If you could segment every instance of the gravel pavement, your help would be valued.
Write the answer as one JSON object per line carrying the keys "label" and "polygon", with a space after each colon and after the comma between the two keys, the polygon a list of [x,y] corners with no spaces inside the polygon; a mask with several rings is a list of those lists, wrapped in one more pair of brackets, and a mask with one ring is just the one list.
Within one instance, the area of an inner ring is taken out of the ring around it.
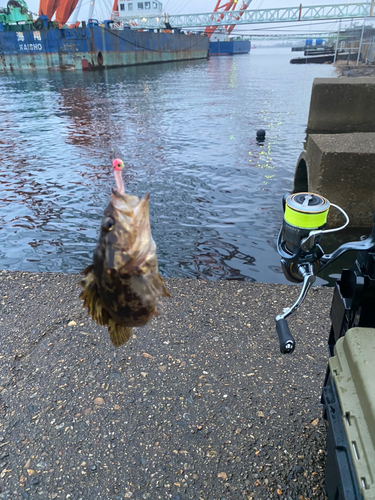
{"label": "gravel pavement", "polygon": [[33,499],[110,500],[131,499],[214,500],[324,499],[325,427],[321,417],[320,392],[327,360],[327,340],[332,289],[315,287],[304,304],[288,321],[297,341],[296,353],[287,357],[280,354],[275,331],[274,316],[293,303],[299,292],[299,287],[228,281],[221,282],[175,279],[165,280],[172,297],[163,301],[163,314],[143,328],[137,330],[128,344],[116,349],[111,345],[107,330],[90,320],[79,298],[78,275],[40,274],[1,271],[0,280],[0,500]]}

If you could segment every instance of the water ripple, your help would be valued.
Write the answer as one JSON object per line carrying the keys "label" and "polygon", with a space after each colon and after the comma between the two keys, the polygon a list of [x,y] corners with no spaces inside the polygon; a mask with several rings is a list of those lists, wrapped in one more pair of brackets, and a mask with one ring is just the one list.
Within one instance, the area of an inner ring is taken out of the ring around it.
{"label": "water ripple", "polygon": [[[90,263],[95,246],[103,210],[107,205],[113,180],[110,164],[112,154],[125,159],[124,180],[128,191],[140,195],[149,191],[153,235],[157,243],[161,273],[165,276],[200,277],[212,280],[227,279],[272,282],[284,282],[274,244],[281,220],[281,196],[292,187],[295,164],[303,146],[313,77],[333,76],[332,66],[290,65],[291,52],[284,50],[255,50],[247,56],[214,58],[204,61],[129,68],[83,74],[76,73],[14,74],[0,76],[0,255],[3,269],[15,270],[78,272]],[[255,133],[258,128],[267,129],[267,138],[262,146],[256,142]]]}

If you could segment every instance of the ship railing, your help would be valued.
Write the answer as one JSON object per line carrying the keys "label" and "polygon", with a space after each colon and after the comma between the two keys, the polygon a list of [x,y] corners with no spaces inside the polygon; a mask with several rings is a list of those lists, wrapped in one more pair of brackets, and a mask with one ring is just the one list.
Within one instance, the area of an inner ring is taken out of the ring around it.
{"label": "ship railing", "polygon": [[111,24],[111,29],[122,29],[126,27],[136,26],[136,24],[132,24],[130,20],[125,20],[120,16],[118,12],[112,12],[110,19],[114,22],[112,23]]}

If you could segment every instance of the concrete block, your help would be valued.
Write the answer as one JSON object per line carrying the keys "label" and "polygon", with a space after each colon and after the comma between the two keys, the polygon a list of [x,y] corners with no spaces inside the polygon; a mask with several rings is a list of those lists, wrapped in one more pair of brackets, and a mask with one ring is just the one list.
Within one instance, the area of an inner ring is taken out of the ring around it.
{"label": "concrete block", "polygon": [[[350,217],[350,227],[372,227],[372,216],[375,211],[375,133],[355,133],[351,134],[312,134],[307,138],[306,151],[301,154],[297,164],[294,185],[294,192],[308,191],[322,195],[345,210]],[[337,210],[331,209],[327,225],[332,226],[340,225],[343,221],[343,217]]]}
{"label": "concrete block", "polygon": [[349,78],[343,77],[341,78],[316,78],[313,84],[307,130],[307,134],[321,134],[326,133],[330,134],[339,133],[362,132],[375,132],[375,77],[367,77]]}

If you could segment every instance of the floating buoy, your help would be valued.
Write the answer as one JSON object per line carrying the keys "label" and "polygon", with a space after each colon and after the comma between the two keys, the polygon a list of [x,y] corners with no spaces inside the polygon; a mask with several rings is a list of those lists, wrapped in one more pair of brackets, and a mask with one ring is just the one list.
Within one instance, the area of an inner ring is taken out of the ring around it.
{"label": "floating buoy", "polygon": [[266,131],[263,129],[259,129],[256,134],[256,137],[258,141],[263,140],[264,140],[266,135]]}

